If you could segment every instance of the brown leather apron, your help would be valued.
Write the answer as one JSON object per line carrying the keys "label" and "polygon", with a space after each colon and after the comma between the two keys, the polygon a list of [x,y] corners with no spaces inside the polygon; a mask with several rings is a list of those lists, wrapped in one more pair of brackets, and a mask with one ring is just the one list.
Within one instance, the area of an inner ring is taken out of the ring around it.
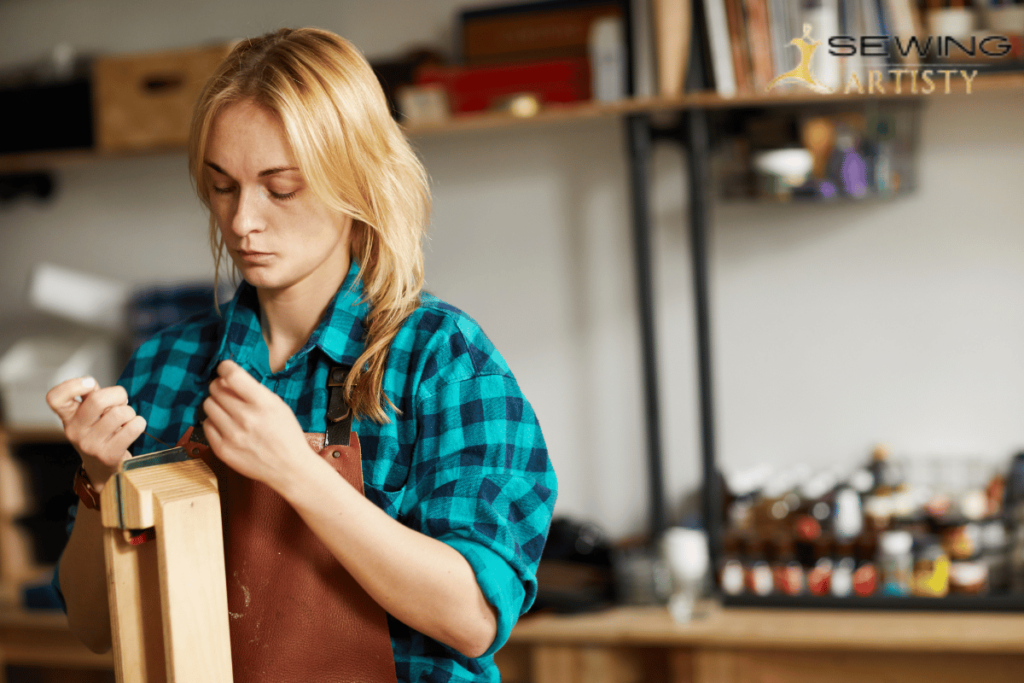
{"label": "brown leather apron", "polygon": [[[222,510],[231,647],[235,683],[318,683],[325,681],[372,683],[395,683],[396,675],[386,614],[345,569],[303,521],[296,511],[267,485],[239,475],[220,461],[212,452],[202,432],[201,424],[188,429],[179,442],[191,456],[201,458],[217,475]],[[351,415],[344,403],[342,385],[348,369],[336,367],[329,372],[328,428],[325,433],[305,434],[310,446],[360,493],[364,491],[359,438],[351,429]]]}

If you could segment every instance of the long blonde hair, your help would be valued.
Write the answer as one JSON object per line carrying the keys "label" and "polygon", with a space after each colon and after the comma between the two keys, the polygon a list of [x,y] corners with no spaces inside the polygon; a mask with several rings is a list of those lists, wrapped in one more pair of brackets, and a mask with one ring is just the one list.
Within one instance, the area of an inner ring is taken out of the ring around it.
{"label": "long blonde hair", "polygon": [[[364,353],[358,358],[344,388],[355,415],[387,423],[385,404],[395,407],[381,390],[389,348],[402,323],[417,306],[423,285],[422,241],[429,220],[430,198],[426,172],[391,114],[380,86],[366,59],[348,41],[326,30],[304,28],[281,30],[238,43],[208,83],[195,108],[189,138],[189,166],[197,194],[209,210],[211,185],[203,168],[208,135],[215,117],[229,105],[242,101],[254,101],[279,115],[308,186],[327,206],[353,217],[352,257],[359,262],[365,297],[370,303]],[[218,275],[224,258],[223,238],[210,211],[210,242]]]}

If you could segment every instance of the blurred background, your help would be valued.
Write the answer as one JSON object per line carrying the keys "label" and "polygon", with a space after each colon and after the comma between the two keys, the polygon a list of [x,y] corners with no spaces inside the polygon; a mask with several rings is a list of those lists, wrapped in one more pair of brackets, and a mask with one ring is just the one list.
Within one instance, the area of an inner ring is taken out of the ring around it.
{"label": "blurred background", "polygon": [[[869,465],[876,446],[901,467],[898,484],[979,490],[1009,471],[1013,454],[1024,448],[1024,259],[1022,86],[1018,80],[964,92],[964,83],[915,98],[846,98],[838,105],[798,99],[778,106],[764,102],[763,85],[735,65],[728,83],[717,56],[715,3],[678,4],[685,16],[668,25],[674,3],[618,3],[608,33],[590,33],[580,50],[507,60],[474,53],[465,26],[494,18],[462,0],[131,2],[127,0],[0,0],[0,74],[7,90],[72,81],[95,59],[204,48],[286,26],[322,26],[351,40],[377,67],[430,175],[434,207],[426,253],[427,289],[473,315],[503,354],[539,416],[561,487],[555,515],[598,530],[607,545],[651,541],[640,333],[631,224],[630,166],[624,117],[630,94],[662,103],[651,116],[673,122],[672,101],[702,91],[708,98],[712,179],[708,259],[717,463],[729,491],[753,505],[769,481],[777,499],[824,471],[832,474],[829,492]],[[48,355],[35,340],[8,372],[12,387],[26,362],[45,366],[48,378],[97,338],[111,345],[75,362],[110,364],[112,377],[158,308],[198,306],[213,278],[204,213],[192,190],[180,144],[111,142],[107,151],[67,153],[52,161],[8,127],[0,213],[0,357],[39,337],[67,342]],[[700,527],[701,449],[685,148],[659,143],[650,156],[651,261],[666,513],[669,523]],[[760,3],[799,10],[768,33],[782,49],[766,67],[779,75],[802,12],[833,11],[834,32],[853,29],[840,3]],[[969,26],[928,23],[928,6],[909,3],[923,32],[984,31],[982,6]],[[100,299],[125,308],[111,319],[75,315]],[[762,61],[757,42],[731,35],[726,48],[744,39],[748,69]],[[43,440],[31,414],[25,425],[7,425],[26,442]],[[852,71],[872,66],[844,64],[828,77],[840,92]],[[594,60],[604,53],[624,68],[602,74]],[[14,400],[45,406],[25,382]],[[97,137],[61,145],[88,149],[109,144]],[[539,60],[549,64],[533,75],[514,64]],[[967,466],[971,479],[936,472]],[[457,125],[477,109],[476,125]],[[682,62],[667,62],[668,44]],[[793,85],[780,98],[803,92]]]}

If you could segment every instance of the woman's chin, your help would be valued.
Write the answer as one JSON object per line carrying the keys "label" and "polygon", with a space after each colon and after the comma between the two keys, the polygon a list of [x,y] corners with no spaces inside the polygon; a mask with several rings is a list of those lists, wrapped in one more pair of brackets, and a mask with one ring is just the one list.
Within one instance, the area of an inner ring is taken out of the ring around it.
{"label": "woman's chin", "polygon": [[257,288],[264,289],[275,289],[281,287],[280,278],[274,277],[273,273],[264,268],[249,265],[238,268],[246,282]]}

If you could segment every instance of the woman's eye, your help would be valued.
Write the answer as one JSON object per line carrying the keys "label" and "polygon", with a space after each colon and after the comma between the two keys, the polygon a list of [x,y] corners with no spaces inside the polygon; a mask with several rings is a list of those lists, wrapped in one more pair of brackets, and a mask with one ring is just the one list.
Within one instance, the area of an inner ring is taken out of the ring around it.
{"label": "woman's eye", "polygon": [[234,187],[224,187],[214,186],[213,189],[215,193],[222,194],[230,194],[234,192]]}
{"label": "woman's eye", "polygon": [[281,200],[285,200],[289,199],[293,197],[297,194],[297,190],[287,193],[278,193],[273,191],[269,191],[269,192],[273,198]]}

